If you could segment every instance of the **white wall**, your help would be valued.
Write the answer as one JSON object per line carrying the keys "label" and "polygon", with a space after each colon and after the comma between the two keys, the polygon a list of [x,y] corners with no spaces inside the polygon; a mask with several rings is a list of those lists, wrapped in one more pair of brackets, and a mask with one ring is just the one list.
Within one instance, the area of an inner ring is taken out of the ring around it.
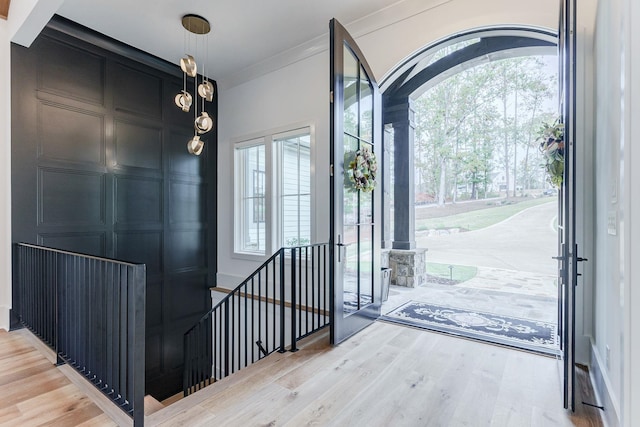
{"label": "white wall", "polygon": [[9,25],[7,21],[0,20],[0,329],[9,330],[9,311],[11,307],[11,196],[11,184],[10,175],[11,171],[10,116],[10,58]]}
{"label": "white wall", "polygon": [[624,67],[625,81],[625,107],[624,170],[624,215],[625,222],[624,245],[624,280],[625,300],[623,333],[624,339],[623,362],[623,426],[628,427],[640,425],[640,368],[637,363],[640,357],[640,295],[638,280],[640,276],[640,266],[637,261],[640,256],[640,225],[631,223],[632,218],[637,220],[640,216],[640,170],[633,167],[640,164],[640,95],[640,56],[636,53],[640,52],[640,4],[635,0],[624,0],[622,10],[624,34],[626,42],[624,47],[625,61]]}
{"label": "white wall", "polygon": [[[599,2],[596,26],[596,97],[595,101],[596,115],[595,131],[596,219],[594,232],[596,245],[595,262],[595,276],[594,311],[595,327],[593,343],[595,357],[593,362],[598,364],[596,372],[602,372],[604,401],[606,407],[609,398],[613,407],[608,409],[619,418],[621,400],[622,334],[621,313],[623,306],[620,283],[620,234],[620,208],[623,195],[619,180],[620,173],[621,109],[621,78],[620,1]],[[609,216],[616,222],[616,231],[608,228]]]}
{"label": "white wall", "polygon": [[219,105],[218,192],[219,207],[225,207],[218,210],[218,269],[219,284],[226,287],[235,286],[260,264],[261,260],[250,261],[233,257],[233,146],[231,140],[258,132],[303,123],[315,126],[315,144],[312,148],[312,168],[315,172],[315,200],[322,201],[316,204],[313,214],[316,218],[314,230],[317,242],[328,242],[328,185],[329,175],[328,128],[329,124],[328,83],[327,71],[329,67],[328,55],[316,55],[306,60],[229,90],[220,91]]}
{"label": "white wall", "polygon": [[27,47],[34,40],[64,0],[19,0],[11,2],[7,21],[0,19],[0,329],[9,329],[9,311],[11,307],[11,160],[11,99],[10,90],[11,86],[10,69],[10,44],[12,40]]}
{"label": "white wall", "polygon": [[[640,45],[640,9],[634,0],[600,0],[598,4],[595,39],[595,93],[595,176],[596,220],[594,232],[596,248],[595,267],[594,319],[595,331],[592,342],[594,356],[593,371],[600,374],[600,393],[606,406],[604,414],[610,425],[634,426],[640,424],[640,373],[636,364],[640,357],[640,338],[638,308],[640,304],[640,296],[634,278],[638,277],[639,232],[631,220],[638,219],[640,194],[637,165],[640,161],[640,131],[638,120],[640,109],[640,70],[637,56],[631,55]],[[608,222],[611,218],[615,226],[609,232]]]}

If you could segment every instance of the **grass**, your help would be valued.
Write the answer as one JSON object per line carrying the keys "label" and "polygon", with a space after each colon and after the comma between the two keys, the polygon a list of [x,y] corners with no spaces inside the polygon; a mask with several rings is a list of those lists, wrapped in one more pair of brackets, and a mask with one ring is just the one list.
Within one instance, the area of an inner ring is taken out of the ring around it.
{"label": "grass", "polygon": [[[450,279],[460,282],[463,282],[471,279],[477,275],[477,267],[469,266],[434,263],[427,263],[426,270],[429,275]],[[449,269],[450,266],[454,268]]]}
{"label": "grass", "polygon": [[432,229],[445,229],[458,228],[470,231],[481,229],[500,222],[518,213],[527,208],[538,205],[551,202],[547,197],[540,199],[533,199],[512,204],[494,207],[462,213],[445,217],[416,220],[416,229],[420,231]]}

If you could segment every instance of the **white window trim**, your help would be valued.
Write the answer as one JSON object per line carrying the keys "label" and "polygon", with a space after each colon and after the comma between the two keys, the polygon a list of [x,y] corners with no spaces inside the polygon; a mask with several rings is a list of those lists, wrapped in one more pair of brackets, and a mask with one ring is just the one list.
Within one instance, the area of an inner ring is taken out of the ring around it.
{"label": "white window trim", "polygon": [[[231,162],[233,171],[233,198],[234,214],[233,233],[234,237],[232,258],[255,261],[265,260],[281,247],[276,245],[275,233],[279,232],[278,215],[274,211],[278,205],[277,199],[279,190],[276,189],[274,163],[274,135],[280,139],[284,136],[300,134],[300,130],[308,130],[310,141],[310,153],[311,159],[310,170],[311,244],[316,243],[316,172],[316,150],[315,125],[308,122],[301,122],[279,127],[238,137],[232,138]],[[265,224],[269,225],[265,228],[265,254],[253,252],[242,251],[239,244],[241,237],[241,228],[237,223],[242,214],[242,209],[238,186],[241,178],[236,156],[236,149],[246,148],[265,144],[265,171],[266,175],[265,186],[266,195],[265,202]]]}
{"label": "white window trim", "polygon": [[[243,199],[239,197],[240,191],[240,184],[244,182],[245,177],[241,175],[243,171],[236,156],[236,150],[261,146],[265,146],[265,174],[267,178],[272,173],[269,159],[270,154],[270,141],[263,137],[259,137],[246,140],[241,142],[235,143],[232,152],[233,177],[234,221],[234,239],[233,243],[234,249],[234,254],[241,258],[254,259],[264,258],[269,249],[270,235],[270,228],[266,224],[270,224],[271,202],[270,197],[265,197],[265,250],[265,254],[257,252],[245,251],[241,249],[242,234],[243,230],[241,226],[238,226],[236,218],[243,218]],[[271,190],[271,183],[269,179],[265,179],[265,194],[270,194]]]}

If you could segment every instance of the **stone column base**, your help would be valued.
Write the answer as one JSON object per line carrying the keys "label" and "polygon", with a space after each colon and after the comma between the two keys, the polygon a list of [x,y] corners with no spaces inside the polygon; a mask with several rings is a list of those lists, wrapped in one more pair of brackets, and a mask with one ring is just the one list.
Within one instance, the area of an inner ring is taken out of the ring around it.
{"label": "stone column base", "polygon": [[409,250],[392,249],[387,251],[383,251],[381,263],[382,267],[388,267],[392,269],[391,276],[391,284],[393,285],[413,288],[419,286],[425,285],[427,276],[426,271],[426,248],[417,248]]}

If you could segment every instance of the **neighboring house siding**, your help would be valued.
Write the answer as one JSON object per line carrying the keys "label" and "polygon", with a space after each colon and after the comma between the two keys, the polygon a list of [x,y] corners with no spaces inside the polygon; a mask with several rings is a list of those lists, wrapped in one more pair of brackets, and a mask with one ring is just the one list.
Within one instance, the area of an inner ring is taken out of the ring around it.
{"label": "neighboring house siding", "polygon": [[[176,393],[181,389],[183,333],[210,307],[209,288],[215,281],[216,240],[215,177],[216,154],[215,131],[204,138],[208,143],[202,156],[197,157],[187,154],[186,142],[193,136],[192,114],[182,113],[173,103],[174,94],[181,90],[182,81],[177,72],[173,75],[85,42],[101,37],[64,21],[60,21],[78,38],[47,28],[28,49],[12,45],[12,224],[13,242],[25,242],[128,261],[145,263],[147,268],[146,335],[146,374],[147,392],[161,399]],[[216,123],[217,104],[213,103],[207,108]],[[106,40],[117,45],[120,53],[128,47]]]}

